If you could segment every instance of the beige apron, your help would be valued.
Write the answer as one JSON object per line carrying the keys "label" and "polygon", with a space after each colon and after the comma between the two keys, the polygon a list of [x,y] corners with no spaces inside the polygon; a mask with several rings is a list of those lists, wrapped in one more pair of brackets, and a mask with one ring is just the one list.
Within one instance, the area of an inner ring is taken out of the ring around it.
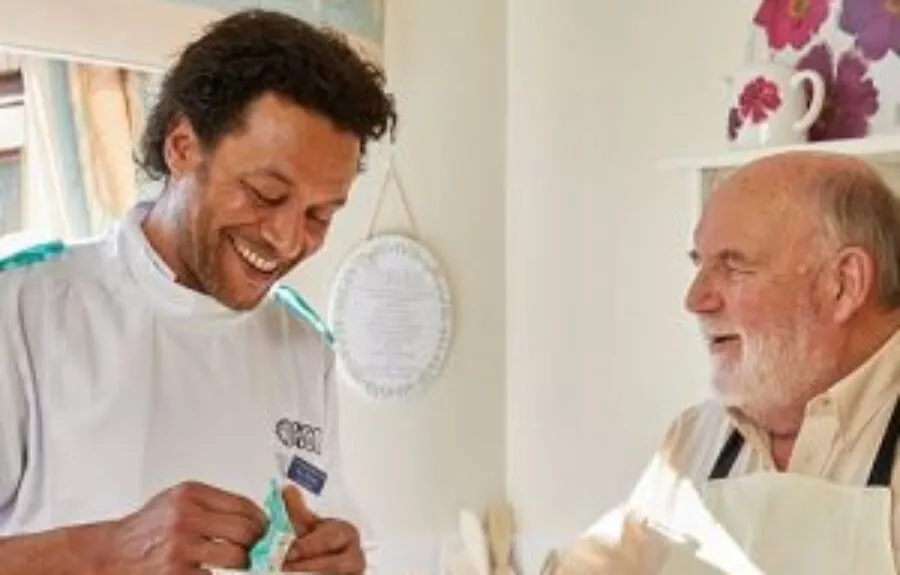
{"label": "beige apron", "polygon": [[891,533],[892,509],[890,482],[900,431],[900,399],[898,399],[872,468],[867,486],[844,486],[821,479],[792,473],[759,472],[735,478],[727,478],[744,440],[735,429],[717,460],[701,498],[713,521],[698,541],[672,545],[658,575],[846,575],[850,574],[895,575]]}

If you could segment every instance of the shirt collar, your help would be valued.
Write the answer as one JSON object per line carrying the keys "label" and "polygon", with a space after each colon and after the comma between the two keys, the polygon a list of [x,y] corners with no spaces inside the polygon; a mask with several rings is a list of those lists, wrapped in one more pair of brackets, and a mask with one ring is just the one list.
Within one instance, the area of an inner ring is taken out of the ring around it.
{"label": "shirt collar", "polygon": [[[826,413],[836,418],[838,433],[842,440],[852,442],[885,404],[895,398],[900,390],[900,329],[887,339],[878,350],[856,369],[810,401],[805,408],[804,421],[814,414]],[[728,410],[729,418],[742,434],[760,448],[767,449],[770,442],[768,434],[759,429],[753,422],[734,410]]]}
{"label": "shirt collar", "polygon": [[839,433],[847,440],[852,440],[886,403],[895,398],[900,388],[900,330],[889,337],[883,345],[859,367],[808,404],[807,415],[818,409],[833,409],[838,419]]}
{"label": "shirt collar", "polygon": [[139,285],[157,305],[174,314],[226,319],[239,319],[251,315],[252,311],[241,312],[230,309],[211,297],[193,290],[177,283],[175,274],[154,249],[147,239],[142,228],[142,223],[152,207],[153,202],[140,202],[132,209],[120,223],[117,233],[117,250],[131,273]]}

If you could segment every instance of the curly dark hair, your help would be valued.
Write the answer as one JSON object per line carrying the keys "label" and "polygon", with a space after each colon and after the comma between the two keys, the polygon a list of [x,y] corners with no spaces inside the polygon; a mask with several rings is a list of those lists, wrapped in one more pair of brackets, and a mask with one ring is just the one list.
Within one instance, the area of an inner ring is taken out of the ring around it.
{"label": "curly dark hair", "polygon": [[237,12],[211,25],[203,36],[186,46],[178,61],[164,76],[157,101],[149,115],[140,144],[138,163],[152,180],[170,176],[164,155],[164,141],[177,119],[187,117],[205,150],[213,149],[222,137],[240,128],[248,105],[265,93],[274,93],[327,117],[339,128],[359,136],[363,156],[369,141],[378,139],[387,133],[393,138],[397,120],[394,98],[385,91],[386,79],[381,68],[361,57],[339,32],[317,27],[283,13],[255,9]]}

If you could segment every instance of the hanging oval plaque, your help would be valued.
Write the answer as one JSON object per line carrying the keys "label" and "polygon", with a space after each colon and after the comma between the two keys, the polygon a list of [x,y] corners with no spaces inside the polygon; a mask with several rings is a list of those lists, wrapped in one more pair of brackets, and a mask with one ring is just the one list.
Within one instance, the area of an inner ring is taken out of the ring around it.
{"label": "hanging oval plaque", "polygon": [[365,241],[348,256],[339,268],[331,290],[328,309],[329,321],[335,337],[335,347],[339,367],[346,379],[369,397],[376,400],[394,400],[424,390],[442,370],[450,342],[452,330],[452,306],[447,282],[435,258],[425,246],[407,236],[393,234],[376,236]]}

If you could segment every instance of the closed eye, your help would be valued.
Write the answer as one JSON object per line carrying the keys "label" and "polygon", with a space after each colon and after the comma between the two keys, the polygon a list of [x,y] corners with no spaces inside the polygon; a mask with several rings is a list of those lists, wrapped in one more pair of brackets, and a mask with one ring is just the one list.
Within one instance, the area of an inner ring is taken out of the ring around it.
{"label": "closed eye", "polygon": [[245,191],[252,195],[254,199],[260,203],[270,206],[278,205],[284,199],[279,196],[277,197],[266,194],[259,188],[243,180],[241,183]]}
{"label": "closed eye", "polygon": [[722,253],[718,259],[726,270],[733,272],[748,272],[752,271],[753,267],[749,261],[743,255],[735,252],[727,251]]}

